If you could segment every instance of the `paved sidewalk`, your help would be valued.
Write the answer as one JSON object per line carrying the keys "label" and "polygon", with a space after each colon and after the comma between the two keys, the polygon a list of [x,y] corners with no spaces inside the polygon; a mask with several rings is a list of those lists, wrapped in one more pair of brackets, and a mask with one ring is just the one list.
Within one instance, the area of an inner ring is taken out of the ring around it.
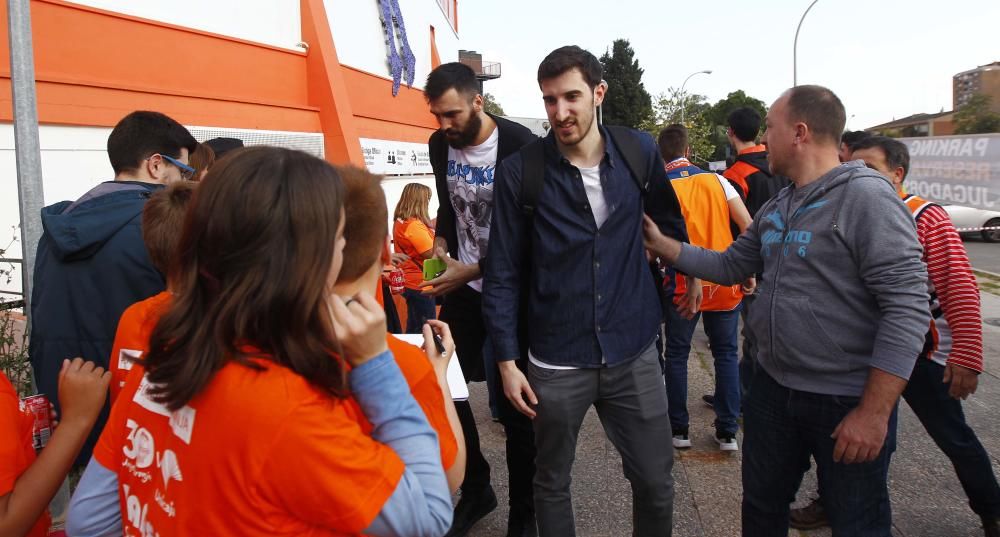
{"label": "paved sidewalk", "polygon": [[[712,392],[712,362],[705,335],[698,329],[690,361],[690,400],[692,449],[677,455],[674,472],[676,492],[673,536],[678,537],[730,537],[740,535],[740,453],[730,455],[719,452],[712,438],[714,414],[699,400],[702,394]],[[908,537],[970,537],[983,535],[978,517],[972,513],[948,459],[937,449],[905,403],[901,406],[898,447],[889,476],[894,516],[894,535]],[[604,434],[594,410],[588,414],[581,431],[574,470],[573,495],[579,537],[623,537],[631,535],[631,495],[628,483],[622,475],[621,459]],[[1000,325],[1000,297],[984,294],[983,307],[986,371],[981,377],[978,392],[965,403],[966,417],[993,458],[995,472],[1000,474],[1000,419],[996,411],[1000,404],[1000,328],[988,323],[992,321]],[[477,537],[504,537],[506,521],[506,470],[503,457],[503,431],[500,425],[489,420],[485,384],[471,385],[473,405],[478,420],[484,451],[493,468],[493,482],[502,505],[474,528],[470,535]],[[809,474],[800,492],[800,502],[815,490],[815,474]],[[790,531],[790,536],[829,537],[829,529],[806,532]]]}

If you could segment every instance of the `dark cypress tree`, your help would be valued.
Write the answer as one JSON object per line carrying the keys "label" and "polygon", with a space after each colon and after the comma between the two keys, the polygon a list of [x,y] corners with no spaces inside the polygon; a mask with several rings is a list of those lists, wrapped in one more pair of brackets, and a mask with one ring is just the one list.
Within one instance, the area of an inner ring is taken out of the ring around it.
{"label": "dark cypress tree", "polygon": [[636,128],[653,114],[650,94],[645,89],[641,79],[644,71],[634,57],[634,51],[627,39],[618,39],[613,42],[611,51],[606,51],[600,60],[604,68],[604,78],[609,85],[603,106],[603,122],[610,125],[619,125]]}

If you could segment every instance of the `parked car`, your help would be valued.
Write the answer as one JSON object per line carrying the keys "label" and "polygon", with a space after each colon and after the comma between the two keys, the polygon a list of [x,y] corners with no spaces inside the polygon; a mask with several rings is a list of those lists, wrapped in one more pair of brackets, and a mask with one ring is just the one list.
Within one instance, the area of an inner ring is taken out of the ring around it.
{"label": "parked car", "polygon": [[1000,242],[1000,212],[957,205],[942,205],[949,215],[955,226],[963,237],[979,235],[985,242]]}

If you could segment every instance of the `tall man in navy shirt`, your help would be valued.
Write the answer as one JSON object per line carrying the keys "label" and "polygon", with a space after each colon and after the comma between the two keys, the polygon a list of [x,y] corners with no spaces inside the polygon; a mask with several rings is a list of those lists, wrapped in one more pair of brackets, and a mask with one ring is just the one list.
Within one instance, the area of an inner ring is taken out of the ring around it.
{"label": "tall man in navy shirt", "polygon": [[[500,163],[494,194],[494,211],[483,293],[483,312],[497,352],[506,397],[523,413],[534,419],[537,454],[534,484],[536,514],[540,537],[575,536],[570,490],[570,477],[579,429],[587,410],[594,404],[608,436],[622,455],[625,474],[632,484],[635,536],[671,535],[673,493],[671,436],[664,387],[656,344],[662,314],[656,282],[648,266],[642,241],[643,209],[666,234],[684,241],[686,233],[677,199],[666,176],[664,164],[651,137],[631,130],[616,131],[615,140],[594,119],[607,90],[602,80],[602,65],[591,53],[572,45],[550,52],[538,68],[538,79],[552,130],[541,142],[544,158],[537,171],[523,166],[532,144]],[[528,315],[527,376],[514,364],[519,355],[518,316]],[[544,181],[529,218],[525,211],[522,181],[530,175]],[[642,156],[640,163],[626,161],[625,154]]]}

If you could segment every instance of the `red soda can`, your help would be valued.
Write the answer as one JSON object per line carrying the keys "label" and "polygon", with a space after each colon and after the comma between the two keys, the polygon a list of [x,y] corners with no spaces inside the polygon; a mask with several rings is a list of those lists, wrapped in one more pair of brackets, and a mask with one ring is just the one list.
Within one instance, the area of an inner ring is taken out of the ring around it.
{"label": "red soda can", "polygon": [[32,414],[34,420],[33,429],[33,444],[35,451],[40,450],[47,444],[52,432],[52,425],[50,405],[49,401],[45,395],[40,394],[23,398],[22,400],[26,411]]}
{"label": "red soda can", "polygon": [[389,284],[390,292],[395,295],[403,293],[404,289],[404,283],[405,279],[403,270],[397,267],[395,267],[389,274]]}

